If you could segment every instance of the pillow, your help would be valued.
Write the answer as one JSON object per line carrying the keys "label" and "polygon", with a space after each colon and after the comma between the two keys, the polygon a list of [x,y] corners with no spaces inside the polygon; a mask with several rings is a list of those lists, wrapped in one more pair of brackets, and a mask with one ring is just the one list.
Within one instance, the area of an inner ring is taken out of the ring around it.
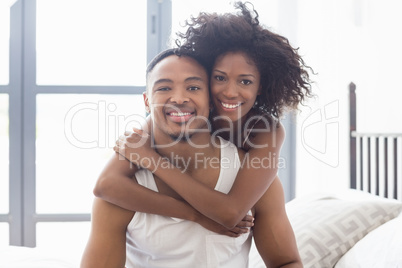
{"label": "pillow", "polygon": [[360,199],[340,199],[331,195],[314,198],[301,198],[300,203],[297,198],[289,202],[286,207],[288,216],[294,231],[300,255],[304,264],[305,268],[312,267],[324,268],[327,267],[333,267],[342,255],[346,253],[351,247],[372,230],[397,216],[402,209],[402,203],[377,197]]}
{"label": "pillow", "polygon": [[362,239],[343,256],[336,265],[335,268],[345,268],[354,267],[358,268],[391,267],[402,267],[402,214],[386,223],[369,233]]}

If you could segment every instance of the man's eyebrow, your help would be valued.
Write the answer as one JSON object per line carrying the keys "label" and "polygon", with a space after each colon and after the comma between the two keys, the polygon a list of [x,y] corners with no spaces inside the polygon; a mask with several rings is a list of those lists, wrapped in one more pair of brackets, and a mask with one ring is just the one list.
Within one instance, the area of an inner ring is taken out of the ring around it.
{"label": "man's eyebrow", "polygon": [[192,76],[194,77],[189,77],[185,79],[185,82],[194,81],[204,81],[204,79],[201,79],[203,78],[196,76]]}
{"label": "man's eyebrow", "polygon": [[155,84],[153,85],[156,85],[162,83],[170,83],[174,82],[170,79],[164,78],[160,79],[159,79],[153,83]]}
{"label": "man's eyebrow", "polygon": [[[170,79],[166,78],[161,78],[163,79],[158,79],[158,80],[154,82],[154,86],[161,83],[172,83],[174,82]],[[196,76],[192,76],[194,77],[189,77],[185,79],[185,82],[194,81],[204,81],[204,79],[201,79],[203,78]]]}

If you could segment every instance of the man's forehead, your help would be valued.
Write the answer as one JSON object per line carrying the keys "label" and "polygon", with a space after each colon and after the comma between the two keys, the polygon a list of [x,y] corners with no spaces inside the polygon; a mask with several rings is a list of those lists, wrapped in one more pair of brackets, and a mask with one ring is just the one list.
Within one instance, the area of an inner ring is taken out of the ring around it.
{"label": "man's forehead", "polygon": [[169,74],[176,74],[175,71],[180,69],[184,74],[188,74],[192,76],[197,75],[201,77],[206,76],[206,71],[204,67],[198,63],[195,59],[187,56],[183,56],[171,55],[158,62],[150,73],[150,77],[154,78],[163,76]]}

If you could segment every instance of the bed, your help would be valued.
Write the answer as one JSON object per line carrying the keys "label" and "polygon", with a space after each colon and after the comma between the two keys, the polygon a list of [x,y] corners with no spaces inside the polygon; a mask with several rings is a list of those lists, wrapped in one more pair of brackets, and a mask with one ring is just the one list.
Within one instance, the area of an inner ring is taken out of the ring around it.
{"label": "bed", "polygon": [[17,246],[10,246],[6,247],[0,247],[0,268],[79,268],[79,262],[76,258],[72,258],[62,253],[57,254],[53,252],[46,251],[38,248],[23,247]]}
{"label": "bed", "polygon": [[[372,133],[361,133],[356,130],[356,86],[353,82],[349,84],[350,116],[350,189],[334,194],[319,193],[294,199],[286,204],[288,216],[294,230],[300,254],[305,268],[372,268],[391,268],[402,267],[402,134]],[[250,254],[250,268],[265,267],[253,244]]]}
{"label": "bed", "polygon": [[[360,133],[356,131],[356,102],[355,85],[351,82],[350,87],[350,189],[334,194],[327,194],[319,193],[292,200],[286,204],[287,212],[295,234],[299,250],[305,268],[351,268],[362,267],[391,268],[402,267],[402,134],[366,133]],[[0,268],[68,268],[78,267],[78,261],[74,261],[61,256],[50,255],[35,248],[11,247],[0,248]],[[254,245],[250,253],[250,268],[256,268],[265,267]]]}

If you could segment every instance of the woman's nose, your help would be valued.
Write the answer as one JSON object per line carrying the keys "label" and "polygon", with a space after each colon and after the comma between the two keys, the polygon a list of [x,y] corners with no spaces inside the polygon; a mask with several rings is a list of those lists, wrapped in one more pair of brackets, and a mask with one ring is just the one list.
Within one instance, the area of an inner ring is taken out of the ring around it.
{"label": "woman's nose", "polygon": [[235,83],[227,83],[225,90],[223,91],[223,95],[228,98],[234,98],[238,96],[238,91],[236,86]]}

